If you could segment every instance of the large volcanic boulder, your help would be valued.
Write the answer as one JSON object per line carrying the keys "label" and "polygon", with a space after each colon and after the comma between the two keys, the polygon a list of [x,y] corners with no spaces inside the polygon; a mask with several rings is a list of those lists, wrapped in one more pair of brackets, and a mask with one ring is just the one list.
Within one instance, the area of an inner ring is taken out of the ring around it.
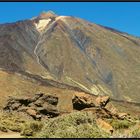
{"label": "large volcanic boulder", "polygon": [[47,115],[49,117],[54,117],[59,115],[59,112],[57,108],[58,101],[58,97],[51,95],[46,95],[42,93],[38,93],[34,95],[33,98],[30,98],[26,97],[22,98],[10,97],[7,103],[3,109],[6,111],[11,112],[15,111],[19,112],[23,112],[26,113],[34,119],[41,119],[41,117]]}
{"label": "large volcanic boulder", "polygon": [[79,96],[75,95],[72,100],[73,106],[73,108],[77,110],[81,110],[85,108],[95,107],[95,105],[93,101],[88,97],[84,96]]}
{"label": "large volcanic boulder", "polygon": [[102,96],[96,97],[96,98],[91,95],[80,95],[76,94],[78,95],[74,95],[73,100],[72,98],[73,108],[77,110],[81,110],[85,108],[96,107],[104,108],[108,103],[110,99],[110,97],[108,96]]}

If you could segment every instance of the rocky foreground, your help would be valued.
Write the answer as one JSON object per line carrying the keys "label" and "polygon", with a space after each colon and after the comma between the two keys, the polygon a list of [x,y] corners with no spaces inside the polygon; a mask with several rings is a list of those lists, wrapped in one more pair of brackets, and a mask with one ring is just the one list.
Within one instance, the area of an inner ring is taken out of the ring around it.
{"label": "rocky foreground", "polygon": [[[113,127],[110,123],[106,121],[106,119],[117,120],[126,120],[131,123],[132,123],[134,119],[128,114],[123,112],[120,112],[111,104],[109,96],[100,96],[96,97],[91,95],[77,95],[79,94],[74,95],[71,101],[73,106],[73,110],[70,112],[62,112],[62,111],[58,109],[57,104],[58,106],[59,99],[58,97],[53,95],[42,93],[36,93],[32,98],[27,97],[21,98],[13,97],[9,97],[7,104],[3,107],[4,112],[9,113],[15,114],[16,113],[20,114],[21,113],[26,115],[32,119],[33,120],[42,122],[48,120],[52,118],[62,117],[69,114],[79,112],[83,112],[91,113],[91,115],[96,121],[97,126],[104,131],[109,134],[113,134],[115,129]],[[30,133],[26,135],[31,135]],[[82,117],[81,115],[81,119],[83,119]],[[81,123],[80,121],[79,124]]]}

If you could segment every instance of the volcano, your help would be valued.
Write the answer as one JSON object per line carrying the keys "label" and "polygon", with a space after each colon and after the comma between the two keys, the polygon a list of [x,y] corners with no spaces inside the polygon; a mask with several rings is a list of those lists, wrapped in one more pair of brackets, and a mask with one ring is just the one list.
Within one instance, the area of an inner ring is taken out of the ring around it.
{"label": "volcano", "polygon": [[40,91],[47,91],[52,92],[56,91],[63,94],[66,98],[71,95],[72,90],[85,92],[96,96],[101,95],[108,95],[113,99],[119,101],[125,101],[137,103],[140,103],[140,38],[118,31],[114,29],[93,23],[87,21],[76,17],[68,16],[60,16],[51,11],[46,12],[42,12],[39,16],[29,19],[12,23],[0,24],[0,83],[1,103],[5,100],[8,95],[17,95],[19,96],[26,95],[30,96],[30,94]]}

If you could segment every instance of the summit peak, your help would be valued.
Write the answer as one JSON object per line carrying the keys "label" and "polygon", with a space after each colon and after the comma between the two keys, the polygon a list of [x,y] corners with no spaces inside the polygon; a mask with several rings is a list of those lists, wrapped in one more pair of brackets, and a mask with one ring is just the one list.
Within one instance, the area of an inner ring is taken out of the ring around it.
{"label": "summit peak", "polygon": [[49,11],[46,12],[46,11],[41,12],[41,14],[39,16],[40,19],[43,19],[55,17],[57,16],[53,11],[49,10]]}

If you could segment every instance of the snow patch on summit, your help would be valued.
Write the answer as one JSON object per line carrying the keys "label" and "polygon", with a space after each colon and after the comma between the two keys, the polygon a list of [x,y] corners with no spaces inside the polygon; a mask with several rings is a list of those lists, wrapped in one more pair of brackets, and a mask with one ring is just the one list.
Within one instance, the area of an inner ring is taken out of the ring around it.
{"label": "snow patch on summit", "polygon": [[67,20],[65,19],[69,16],[58,16],[56,19],[56,21],[61,20],[64,22]]}
{"label": "snow patch on summit", "polygon": [[44,29],[48,24],[51,20],[50,18],[48,19],[42,19],[38,21],[40,22],[36,23],[35,24],[36,29],[40,32],[42,32]]}

